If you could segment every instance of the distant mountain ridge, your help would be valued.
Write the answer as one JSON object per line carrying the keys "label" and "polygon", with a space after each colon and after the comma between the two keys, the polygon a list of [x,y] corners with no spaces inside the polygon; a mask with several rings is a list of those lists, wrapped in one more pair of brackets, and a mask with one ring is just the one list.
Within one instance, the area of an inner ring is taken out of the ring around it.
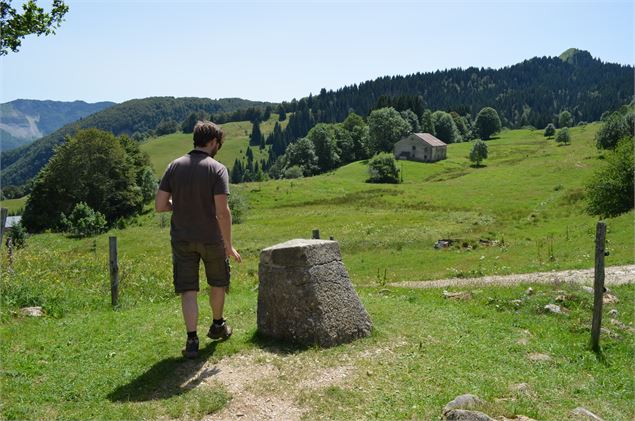
{"label": "distant mountain ridge", "polygon": [[28,144],[37,139],[49,134],[65,125],[110,107],[117,103],[110,102],[87,103],[83,101],[63,102],[63,101],[18,99],[7,103],[0,104],[0,141],[2,151],[7,151]]}
{"label": "distant mountain ridge", "polygon": [[64,141],[65,136],[72,136],[77,130],[85,128],[96,128],[112,132],[116,135],[142,133],[153,130],[164,121],[172,120],[180,123],[189,115],[194,112],[204,112],[208,114],[220,112],[230,112],[240,109],[252,107],[263,107],[274,104],[266,102],[244,100],[239,98],[228,98],[215,100],[204,98],[151,97],[143,99],[134,99],[113,106],[66,125],[29,145],[8,151],[3,151],[0,155],[0,176],[3,186],[20,186],[36,175],[47,162],[52,155],[55,147]]}

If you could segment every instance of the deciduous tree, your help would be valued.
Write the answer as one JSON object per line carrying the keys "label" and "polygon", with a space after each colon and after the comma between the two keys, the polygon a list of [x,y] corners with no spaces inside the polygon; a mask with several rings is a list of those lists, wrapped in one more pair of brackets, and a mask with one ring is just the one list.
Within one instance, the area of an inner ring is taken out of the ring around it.
{"label": "deciduous tree", "polygon": [[555,139],[557,143],[562,143],[566,145],[570,142],[570,136],[568,127],[562,127],[558,132]]}
{"label": "deciduous tree", "polygon": [[564,110],[559,113],[558,118],[558,127],[560,128],[569,127],[573,127],[574,123],[573,117],[571,113],[566,110]]}
{"label": "deciduous tree", "polygon": [[480,140],[476,140],[473,145],[469,157],[470,161],[474,162],[477,168],[479,167],[482,161],[488,157],[488,148],[486,143]]}
{"label": "deciduous tree", "polygon": [[68,11],[68,6],[61,0],[53,0],[52,7],[50,12],[45,12],[44,9],[38,6],[36,0],[30,0],[22,4],[22,13],[15,10],[11,5],[11,0],[0,1],[0,55],[7,55],[9,51],[18,52],[23,38],[33,33],[37,36],[55,34],[55,30],[60,27],[64,16]]}
{"label": "deciduous tree", "polygon": [[618,142],[617,147],[607,157],[607,167],[597,172],[592,180],[587,186],[587,209],[590,214],[606,217],[612,217],[628,211],[634,207],[634,181],[633,176],[635,169],[633,151],[634,144],[632,136],[627,136]]}
{"label": "deciduous tree", "polygon": [[501,130],[501,122],[498,114],[494,108],[488,107],[483,107],[479,112],[476,119],[475,124],[475,128],[479,136],[483,140],[488,140],[494,134]]}
{"label": "deciduous tree", "polygon": [[142,190],[136,182],[138,169],[134,165],[135,160],[127,154],[121,138],[116,138],[110,133],[95,129],[86,129],[78,132],[64,144],[58,148],[46,167],[39,173],[26,205],[23,217],[23,223],[30,232],[37,232],[51,228],[58,228],[62,212],[68,216],[78,202],[84,202],[92,209],[102,213],[110,225],[120,218],[131,216],[141,211],[144,201]]}
{"label": "deciduous tree", "polygon": [[393,107],[379,109],[372,111],[368,119],[370,147],[372,153],[392,151],[394,144],[398,141],[407,136],[411,128],[409,125]]}
{"label": "deciduous tree", "polygon": [[460,134],[452,117],[449,113],[442,111],[435,111],[432,115],[432,121],[434,126],[435,136],[439,139],[446,143],[451,143],[460,142]]}

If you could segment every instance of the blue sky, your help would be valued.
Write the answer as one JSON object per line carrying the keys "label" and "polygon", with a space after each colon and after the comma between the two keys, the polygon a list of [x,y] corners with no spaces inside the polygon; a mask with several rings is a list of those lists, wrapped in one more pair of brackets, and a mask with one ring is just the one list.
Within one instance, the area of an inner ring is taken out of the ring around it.
{"label": "blue sky", "polygon": [[[501,68],[535,56],[556,56],[571,47],[587,50],[602,61],[634,64],[634,8],[632,0],[612,1],[541,1],[537,0],[445,1],[190,1],[137,0],[119,1],[67,0],[70,10],[57,34],[49,37],[26,37],[19,52],[0,58],[2,84],[0,102],[7,102],[18,98],[123,102],[129,99],[153,96],[239,97],[253,100],[282,101],[318,93],[321,88],[333,89],[387,75],[400,75],[469,66]],[[39,0],[46,9],[52,2]]]}

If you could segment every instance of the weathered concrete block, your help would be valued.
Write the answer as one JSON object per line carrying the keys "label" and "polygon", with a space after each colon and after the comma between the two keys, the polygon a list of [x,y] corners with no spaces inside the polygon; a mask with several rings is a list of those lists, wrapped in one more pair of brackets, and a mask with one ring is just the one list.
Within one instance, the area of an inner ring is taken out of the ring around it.
{"label": "weathered concrete block", "polygon": [[302,240],[296,239],[264,249],[260,254],[257,323],[259,333],[265,336],[303,345],[315,344],[326,347],[348,342],[369,335],[372,327],[370,317],[362,305],[353,287],[345,267],[342,262],[338,243],[334,241],[318,240]]}

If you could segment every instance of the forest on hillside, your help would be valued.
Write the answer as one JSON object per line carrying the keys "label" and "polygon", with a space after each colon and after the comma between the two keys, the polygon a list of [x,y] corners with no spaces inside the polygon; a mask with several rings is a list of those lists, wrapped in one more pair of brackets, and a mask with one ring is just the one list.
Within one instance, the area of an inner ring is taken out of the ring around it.
{"label": "forest on hillside", "polygon": [[150,98],[129,101],[95,114],[85,119],[67,126],[27,147],[0,154],[2,185],[22,185],[35,176],[51,157],[54,147],[80,128],[93,127],[109,131],[116,135],[127,134],[139,141],[149,134],[159,134],[177,130],[193,115],[209,116],[218,123],[247,118],[257,122],[260,113],[277,112],[282,116],[290,113],[288,126],[280,134],[277,143],[270,141],[277,157],[291,144],[303,137],[317,124],[342,122],[352,112],[366,118],[375,109],[392,107],[399,111],[411,110],[420,117],[426,110],[442,110],[471,120],[484,107],[493,107],[498,113],[503,126],[513,128],[528,126],[543,128],[548,124],[556,122],[561,111],[568,111],[576,123],[599,120],[604,112],[617,109],[632,100],[634,91],[633,66],[605,63],[585,51],[569,50],[560,57],[537,57],[500,69],[481,68],[453,69],[399,76],[387,76],[333,90],[322,89],[318,95],[276,104],[230,99],[213,100],[197,98]]}

